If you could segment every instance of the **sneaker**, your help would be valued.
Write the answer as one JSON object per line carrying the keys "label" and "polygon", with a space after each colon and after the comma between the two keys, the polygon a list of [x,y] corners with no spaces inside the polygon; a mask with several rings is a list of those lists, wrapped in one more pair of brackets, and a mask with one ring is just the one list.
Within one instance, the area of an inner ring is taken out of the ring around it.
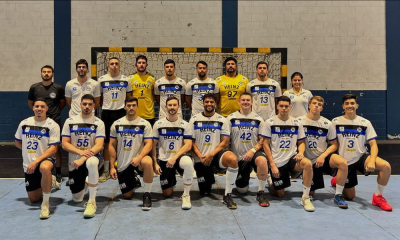
{"label": "sneaker", "polygon": [[270,188],[273,184],[272,179],[270,174],[267,175],[267,181]]}
{"label": "sneaker", "polygon": [[61,183],[57,181],[56,177],[53,175],[52,176],[52,188],[59,189],[61,189]]}
{"label": "sneaker", "polygon": [[84,218],[91,218],[95,216],[96,211],[97,207],[95,203],[93,202],[88,202],[84,205],[85,209],[84,214]]}
{"label": "sneaker", "polygon": [[256,200],[258,201],[260,206],[263,207],[269,207],[270,204],[269,203],[267,195],[264,191],[259,191],[257,194]]}
{"label": "sneaker", "polygon": [[332,177],[331,181],[331,185],[332,187],[336,187],[336,176],[334,177]]}
{"label": "sneaker", "polygon": [[236,209],[237,207],[236,203],[233,200],[231,196],[231,194],[228,194],[224,196],[223,199],[223,203],[230,209]]}
{"label": "sneaker", "polygon": [[188,195],[182,195],[182,208],[183,210],[187,210],[191,209],[192,205],[191,204],[190,196]]}
{"label": "sneaker", "polygon": [[338,208],[347,209],[348,207],[348,205],[344,199],[343,195],[341,194],[335,194],[334,199],[334,203],[340,207]]}
{"label": "sneaker", "polygon": [[40,219],[48,219],[50,217],[49,204],[50,203],[42,203],[41,208]]}
{"label": "sneaker", "polygon": [[110,176],[109,171],[104,171],[102,175],[100,176],[98,181],[101,182],[106,182],[109,178],[110,180]]}
{"label": "sneaker", "polygon": [[151,194],[148,192],[147,192],[143,194],[143,202],[142,209],[143,211],[147,211],[151,210],[152,206]]}
{"label": "sneaker", "polygon": [[302,206],[303,204],[304,210],[305,210],[309,212],[311,212],[315,211],[315,207],[313,205],[310,200],[310,197],[308,196],[306,197],[302,197],[301,204]]}
{"label": "sneaker", "polygon": [[380,194],[381,195],[377,195],[373,194],[372,204],[381,208],[382,210],[387,211],[392,211],[392,206],[388,204],[386,199]]}

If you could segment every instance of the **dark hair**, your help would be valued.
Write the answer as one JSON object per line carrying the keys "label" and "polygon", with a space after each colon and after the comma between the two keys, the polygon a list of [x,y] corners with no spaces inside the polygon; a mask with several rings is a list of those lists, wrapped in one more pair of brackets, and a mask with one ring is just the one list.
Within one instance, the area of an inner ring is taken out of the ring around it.
{"label": "dark hair", "polygon": [[178,106],[179,104],[179,99],[178,98],[174,96],[171,96],[167,98],[166,101],[166,105],[167,105],[169,101],[173,100],[177,100],[178,102]]}
{"label": "dark hair", "polygon": [[215,94],[211,93],[208,93],[203,96],[203,101],[207,98],[212,98],[216,103],[217,100]]}
{"label": "dark hair", "polygon": [[95,99],[93,95],[89,94],[86,94],[81,97],[81,102],[86,99],[91,100],[94,102],[95,102]]}
{"label": "dark hair", "polygon": [[204,61],[201,60],[197,62],[196,67],[197,68],[199,64],[206,65],[204,66],[208,67],[208,64]]}
{"label": "dark hair", "polygon": [[227,58],[226,58],[224,62],[224,66],[226,66],[227,62],[230,61],[234,61],[235,63],[236,64],[237,64],[237,60],[233,57],[229,57]]}
{"label": "dark hair", "polygon": [[353,99],[357,102],[357,96],[355,94],[349,93],[350,94],[345,94],[342,99],[342,102],[343,104],[346,100]]}
{"label": "dark hair", "polygon": [[166,64],[171,64],[171,62],[174,66],[175,68],[175,61],[171,59],[167,59],[164,63],[164,67]]}
{"label": "dark hair", "polygon": [[40,97],[36,98],[33,102],[33,107],[37,101],[41,101],[46,103],[47,106],[46,99],[43,97]]}
{"label": "dark hair", "polygon": [[110,58],[109,58],[108,62],[109,62],[114,59],[118,60],[120,63],[120,59],[117,57],[112,57]]}
{"label": "dark hair", "polygon": [[146,56],[142,55],[138,55],[136,58],[136,62],[137,64],[138,60],[143,59],[146,61],[146,64],[148,60]]}
{"label": "dark hair", "polygon": [[78,65],[83,64],[85,64],[88,69],[88,63],[85,59],[81,59],[77,61],[76,64],[76,70],[78,67]]}
{"label": "dark hair", "polygon": [[48,68],[52,70],[52,73],[54,73],[54,71],[53,67],[49,65],[46,65],[41,68],[41,72],[42,72],[44,68]]}
{"label": "dark hair", "polygon": [[252,99],[252,95],[251,94],[247,92],[243,92],[242,94],[241,92],[239,99],[243,96],[250,96]]}
{"label": "dark hair", "polygon": [[279,97],[276,99],[276,104],[277,106],[280,101],[289,102],[290,105],[291,103],[291,101],[289,97],[283,95]]}
{"label": "dark hair", "polygon": [[138,100],[136,97],[130,96],[132,97],[126,98],[125,103],[125,107],[127,103],[130,102],[136,102],[137,106],[140,104],[138,104]]}
{"label": "dark hair", "polygon": [[268,65],[265,61],[261,61],[257,63],[256,68],[257,69],[259,65],[265,64],[267,67],[268,70]]}
{"label": "dark hair", "polygon": [[294,72],[291,76],[291,81],[295,76],[299,76],[303,81],[303,75],[299,72]]}

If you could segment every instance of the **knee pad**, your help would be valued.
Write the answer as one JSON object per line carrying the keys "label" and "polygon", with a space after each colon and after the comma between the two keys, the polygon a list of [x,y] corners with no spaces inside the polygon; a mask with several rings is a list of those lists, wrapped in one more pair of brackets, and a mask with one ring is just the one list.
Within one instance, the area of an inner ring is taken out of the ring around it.
{"label": "knee pad", "polygon": [[87,185],[85,185],[85,189],[78,193],[72,194],[72,199],[75,203],[79,203],[82,202],[85,194],[86,193]]}
{"label": "knee pad", "polygon": [[182,156],[179,163],[180,166],[183,170],[186,167],[190,166],[193,167],[193,163],[190,157],[186,156]]}

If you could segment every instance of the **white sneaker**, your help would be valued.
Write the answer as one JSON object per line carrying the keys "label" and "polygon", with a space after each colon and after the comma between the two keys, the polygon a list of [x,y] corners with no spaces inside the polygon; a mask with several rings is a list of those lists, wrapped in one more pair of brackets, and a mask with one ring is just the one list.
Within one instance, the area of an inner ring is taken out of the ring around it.
{"label": "white sneaker", "polygon": [[106,182],[109,178],[110,180],[110,176],[109,171],[104,171],[103,173],[99,178],[99,182]]}
{"label": "white sneaker", "polygon": [[309,196],[305,197],[302,197],[301,204],[302,206],[303,204],[304,210],[305,210],[309,212],[311,212],[315,211],[315,208],[311,202],[311,201]]}
{"label": "white sneaker", "polygon": [[57,182],[57,180],[56,176],[52,175],[52,188],[59,189],[57,190],[61,189],[61,182]]}
{"label": "white sneaker", "polygon": [[94,202],[88,202],[84,205],[85,209],[84,214],[84,218],[90,218],[94,217],[97,209],[96,203]]}
{"label": "white sneaker", "polygon": [[42,203],[41,208],[40,219],[48,219],[50,217],[49,204],[50,203]]}
{"label": "white sneaker", "polygon": [[191,209],[192,205],[191,204],[190,196],[188,195],[182,195],[182,208],[183,210],[187,210]]}

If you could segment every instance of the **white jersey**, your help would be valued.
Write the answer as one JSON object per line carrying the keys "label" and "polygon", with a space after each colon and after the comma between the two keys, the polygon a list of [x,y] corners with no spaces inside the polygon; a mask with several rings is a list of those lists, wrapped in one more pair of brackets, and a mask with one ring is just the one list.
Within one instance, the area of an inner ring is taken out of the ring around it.
{"label": "white jersey", "polygon": [[126,98],[126,94],[132,92],[132,87],[129,79],[124,75],[120,75],[116,77],[112,77],[107,74],[99,77],[99,82],[101,86],[101,92],[103,96],[103,103],[102,110],[118,110],[124,108]]}
{"label": "white jersey", "polygon": [[173,80],[168,80],[164,77],[162,77],[155,82],[154,89],[154,93],[156,96],[160,96],[160,104],[159,119],[166,117],[167,113],[166,106],[166,102],[167,98],[171,96],[175,96],[179,101],[179,106],[180,106],[178,110],[179,117],[182,117],[182,110],[181,95],[185,95],[186,82],[180,78],[178,77],[177,77]]}
{"label": "white jersey", "polygon": [[300,121],[291,117],[286,121],[283,121],[278,118],[278,116],[275,116],[265,121],[265,125],[262,127],[261,134],[262,136],[271,139],[270,147],[274,163],[275,163],[278,168],[284,165],[288,162],[290,158],[297,154],[297,141],[306,139],[303,128]]}
{"label": "white jersey", "polygon": [[254,111],[263,118],[264,121],[271,117],[276,115],[275,112],[275,98],[282,95],[280,84],[276,81],[270,78],[266,81],[261,81],[256,78],[249,83],[246,87],[246,91],[252,95],[253,103],[253,111]]}
{"label": "white jersey", "polygon": [[60,143],[60,129],[57,123],[53,120],[50,117],[43,121],[35,121],[34,117],[30,117],[20,122],[17,130],[15,134],[15,140],[21,142],[22,142],[22,150],[23,164],[24,172],[26,172],[28,165],[39,157],[52,145]]}
{"label": "white jersey", "polygon": [[162,118],[155,123],[153,127],[153,133],[154,139],[158,139],[159,159],[162,161],[167,161],[177,153],[184,145],[184,139],[188,139],[192,140],[192,130],[189,125],[189,123],[179,118],[177,121],[171,122],[166,118]]}
{"label": "white jersey", "polygon": [[291,105],[292,107],[290,113],[291,116],[296,118],[305,115],[309,113],[308,106],[309,100],[313,97],[312,93],[308,90],[304,89],[303,88],[300,94],[296,94],[293,90],[293,88],[286,91],[285,91],[283,95],[289,97],[291,101]]}
{"label": "white jersey", "polygon": [[251,149],[257,144],[261,125],[264,121],[259,115],[253,112],[247,115],[240,114],[240,111],[236,111],[228,116],[227,119],[230,125],[231,137],[231,146],[232,150],[238,158],[239,160],[243,160],[243,156]]}
{"label": "white jersey", "polygon": [[214,79],[210,78],[204,79],[206,80],[201,80],[196,77],[186,84],[186,92],[185,94],[192,97],[192,116],[204,111],[203,102],[203,96],[206,94],[210,93],[219,94],[219,89],[218,85],[215,81]]}
{"label": "white jersey", "polygon": [[339,145],[339,155],[346,159],[348,162],[348,166],[358,161],[361,156],[367,152],[366,143],[378,137],[370,121],[362,117],[358,116],[352,120],[347,119],[342,116],[333,119],[332,121],[333,125],[336,130],[337,137]]}
{"label": "white jersey", "polygon": [[[227,119],[217,113],[210,117],[206,117],[203,113],[199,113],[191,118],[189,123],[191,128],[192,128],[193,138],[198,147],[200,152],[205,155],[211,152],[220,144],[221,140],[221,135],[225,136],[230,137],[230,133],[229,124]],[[199,158],[195,154],[195,162],[200,162]]]}
{"label": "white jersey", "polygon": [[[105,138],[105,129],[103,121],[98,118],[94,116],[87,118],[83,118],[79,115],[74,117],[66,119],[62,132],[62,137],[69,137],[72,145],[84,151],[90,149],[94,147],[96,138]],[[69,171],[73,171],[74,169],[71,165],[73,161],[77,160],[82,157],[77,154],[69,152]]]}
{"label": "white jersey", "polygon": [[[67,82],[65,89],[65,97],[71,98],[71,108],[69,112],[69,117],[72,117],[80,114],[81,113],[81,109],[80,105],[81,101],[81,97],[86,94],[90,94],[94,96],[96,98],[101,96],[100,89],[100,84],[96,81],[92,79],[88,78],[86,82],[81,85],[77,79],[78,78],[76,78]],[[95,111],[93,108],[93,112]]]}
{"label": "white jersey", "polygon": [[146,120],[139,117],[132,121],[127,120],[125,116],[113,122],[111,127],[110,134],[110,138],[117,139],[117,156],[118,164],[117,171],[120,172],[126,169],[131,163],[131,159],[139,155],[144,147],[144,140],[148,139],[152,139],[152,133],[151,124]]}
{"label": "white jersey", "polygon": [[298,120],[302,123],[305,134],[307,138],[306,143],[305,157],[311,160],[314,165],[316,160],[319,156],[325,152],[328,146],[328,141],[332,141],[336,139],[336,131],[331,121],[321,116],[318,120],[314,120],[310,119],[305,115],[298,118]]}

